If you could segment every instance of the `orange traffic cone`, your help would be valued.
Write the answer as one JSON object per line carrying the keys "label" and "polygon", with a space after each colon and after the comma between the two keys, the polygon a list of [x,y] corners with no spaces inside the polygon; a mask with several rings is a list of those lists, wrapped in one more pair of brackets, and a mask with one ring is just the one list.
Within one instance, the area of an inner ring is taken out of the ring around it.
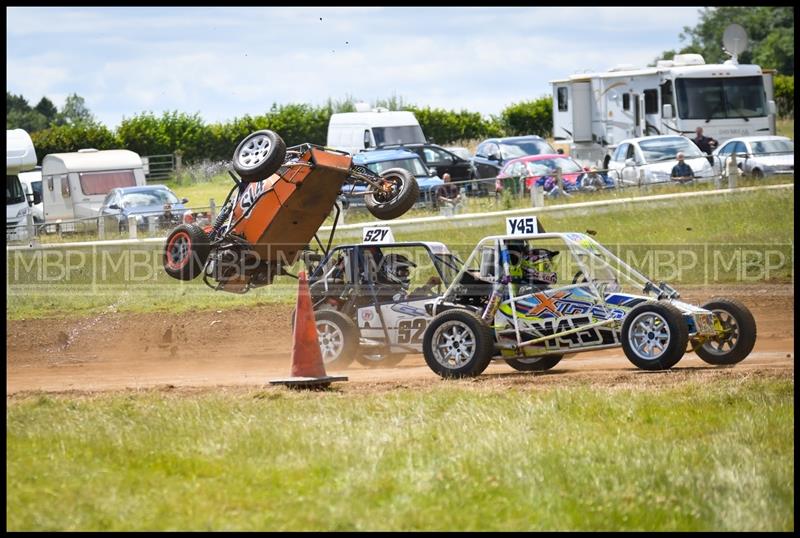
{"label": "orange traffic cone", "polygon": [[270,380],[270,384],[282,384],[294,388],[326,388],[334,381],[348,381],[347,376],[328,376],[325,370],[319,345],[315,319],[307,280],[305,272],[301,271],[298,275],[298,295],[294,323],[291,378]]}

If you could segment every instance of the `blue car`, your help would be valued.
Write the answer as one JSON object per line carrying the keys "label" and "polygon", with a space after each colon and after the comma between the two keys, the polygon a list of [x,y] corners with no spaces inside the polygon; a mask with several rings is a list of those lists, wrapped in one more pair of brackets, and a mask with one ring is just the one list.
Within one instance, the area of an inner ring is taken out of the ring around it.
{"label": "blue car", "polygon": [[[419,187],[420,195],[420,203],[434,205],[436,190],[445,183],[427,168],[419,155],[411,151],[399,148],[395,149],[375,150],[360,152],[353,156],[353,164],[364,166],[373,172],[379,174],[386,170],[394,168],[404,168],[414,176]],[[357,207],[365,205],[364,197],[362,193],[366,191],[367,185],[356,182],[355,184],[345,184],[341,189],[349,207]]]}
{"label": "blue car", "polygon": [[179,199],[174,192],[164,185],[149,185],[145,186],[114,188],[109,192],[100,209],[100,215],[105,217],[106,229],[111,230],[128,231],[128,218],[133,215],[136,220],[138,229],[143,231],[149,229],[152,220],[156,228],[171,228],[183,223],[184,216],[189,210],[184,204],[188,203],[188,198]]}

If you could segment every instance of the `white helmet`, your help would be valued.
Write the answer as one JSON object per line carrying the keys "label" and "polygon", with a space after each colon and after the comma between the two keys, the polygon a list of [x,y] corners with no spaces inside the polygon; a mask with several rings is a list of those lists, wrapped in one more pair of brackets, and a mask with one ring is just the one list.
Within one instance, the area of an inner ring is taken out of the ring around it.
{"label": "white helmet", "polygon": [[410,269],[416,267],[416,264],[411,261],[403,255],[394,253],[386,255],[382,262],[381,273],[386,280],[391,283],[399,284],[403,286],[408,286],[410,281],[409,277],[410,273]]}

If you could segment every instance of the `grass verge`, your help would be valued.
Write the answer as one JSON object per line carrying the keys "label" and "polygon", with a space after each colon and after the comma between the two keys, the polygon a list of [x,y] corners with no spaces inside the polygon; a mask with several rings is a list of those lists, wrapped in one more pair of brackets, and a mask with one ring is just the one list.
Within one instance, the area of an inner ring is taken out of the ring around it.
{"label": "grass verge", "polygon": [[380,394],[296,393],[282,389],[186,394],[150,392],[83,397],[31,396],[7,402],[7,529],[12,530],[644,530],[673,531],[716,530],[794,530],[794,380],[744,377],[711,384],[692,382],[677,386],[628,388],[587,386],[498,388],[476,382],[448,382],[423,391],[402,389]]}

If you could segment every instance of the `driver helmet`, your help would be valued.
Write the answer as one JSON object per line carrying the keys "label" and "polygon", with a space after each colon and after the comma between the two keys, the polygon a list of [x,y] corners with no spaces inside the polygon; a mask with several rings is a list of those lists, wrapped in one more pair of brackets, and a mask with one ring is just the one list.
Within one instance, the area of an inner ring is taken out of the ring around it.
{"label": "driver helmet", "polygon": [[523,240],[510,240],[506,242],[506,246],[509,256],[509,263],[512,265],[516,265],[522,262],[522,260],[526,258],[530,250],[528,244]]}
{"label": "driver helmet", "polygon": [[384,257],[381,272],[384,279],[390,283],[397,284],[407,287],[410,282],[410,269],[416,267],[416,264],[403,255],[392,253]]}
{"label": "driver helmet", "polygon": [[554,285],[557,281],[557,273],[554,268],[552,261],[555,256],[559,254],[557,251],[552,251],[542,248],[533,248],[528,250],[523,265],[523,269],[527,280],[532,284],[545,285]]}

